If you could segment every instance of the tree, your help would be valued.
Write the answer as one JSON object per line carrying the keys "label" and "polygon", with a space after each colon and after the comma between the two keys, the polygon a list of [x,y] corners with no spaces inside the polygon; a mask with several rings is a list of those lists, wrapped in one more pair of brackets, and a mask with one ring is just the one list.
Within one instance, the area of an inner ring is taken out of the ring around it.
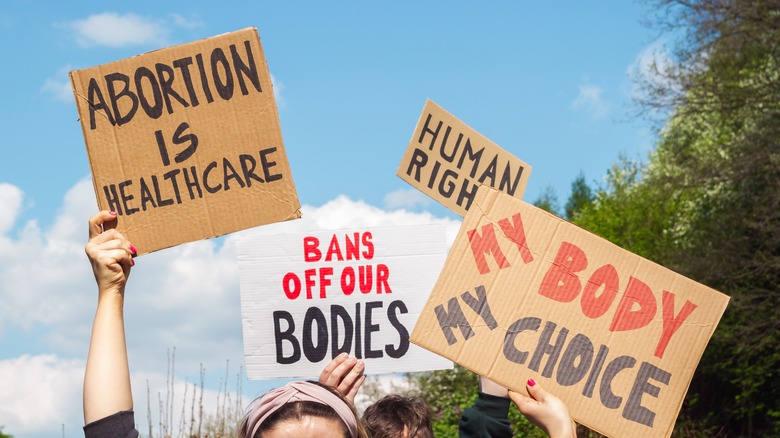
{"label": "tree", "polygon": [[658,147],[651,158],[643,184],[664,188],[663,194],[672,200],[672,216],[664,228],[669,238],[661,256],[667,265],[692,278],[731,295],[732,301],[702,360],[690,388],[682,416],[701,430],[743,436],[780,435],[780,354],[776,348],[780,341],[777,310],[780,299],[780,103],[780,5],[777,0],[658,0],[650,3],[655,6],[654,22],[661,30],[683,36],[675,42],[672,63],[657,63],[649,79],[642,82],[645,93],[638,103],[645,114],[668,114]]}
{"label": "tree", "polygon": [[583,206],[573,219],[574,223],[612,242],[637,254],[663,264],[667,259],[666,254],[671,243],[670,220],[676,215],[676,198],[668,196],[668,192],[662,188],[646,182],[649,165],[621,155],[618,162],[612,165],[607,174],[604,185],[598,188],[591,202]]}
{"label": "tree", "polygon": [[[703,112],[739,110],[747,105],[753,107],[777,107],[779,47],[777,43],[780,38],[780,2],[776,0],[645,0],[653,7],[647,24],[677,38],[672,44],[670,62],[657,61],[637,81],[643,91],[637,99],[642,114],[646,115],[675,113],[685,115]],[[691,94],[691,90],[707,91]]]}
{"label": "tree", "polygon": [[[477,375],[466,369],[456,364],[453,369],[410,374],[407,377],[412,387],[416,388],[415,393],[424,398],[433,412],[433,423],[434,435],[438,438],[458,437],[458,424],[464,410],[473,405],[477,397],[478,383]],[[543,431],[528,421],[519,411],[514,404],[510,405],[509,417],[515,436],[521,436],[531,438],[542,438],[546,436]]]}
{"label": "tree", "polygon": [[581,172],[572,183],[571,188],[571,193],[565,207],[565,218],[570,221],[575,218],[579,212],[593,201],[593,194],[591,189],[588,185],[585,180],[584,174]]}
{"label": "tree", "polygon": [[544,210],[553,214],[558,215],[559,208],[557,194],[552,186],[546,186],[542,191],[538,199],[532,203],[533,205]]}
{"label": "tree", "polygon": [[[776,347],[780,342],[777,308],[780,303],[780,166],[780,111],[746,106],[738,111],[718,112],[702,112],[696,115],[674,116],[657,152],[657,169],[653,180],[676,187],[681,209],[674,226],[676,245],[668,254],[670,263],[683,273],[730,295],[732,302],[704,357],[692,384],[688,407],[692,419],[702,424],[724,425],[731,434],[758,436],[780,433],[780,385],[777,378],[780,356]],[[718,420],[712,423],[715,412]]]}

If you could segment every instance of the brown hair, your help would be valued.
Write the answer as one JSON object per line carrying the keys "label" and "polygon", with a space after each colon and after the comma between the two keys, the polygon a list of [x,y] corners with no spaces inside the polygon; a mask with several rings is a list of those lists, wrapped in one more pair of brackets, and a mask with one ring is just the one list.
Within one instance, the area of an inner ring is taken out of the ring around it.
{"label": "brown hair", "polygon": [[433,433],[431,419],[431,411],[426,402],[421,397],[406,397],[398,395],[388,395],[367,408],[363,415],[363,421],[370,438],[395,438],[403,436],[404,429],[408,430],[408,437],[433,438]]}
{"label": "brown hair", "polygon": [[[299,421],[307,417],[317,417],[334,420],[341,425],[344,438],[350,438],[350,434],[349,430],[344,422],[334,409],[327,405],[321,403],[309,401],[295,401],[286,404],[267,417],[259,427],[256,434],[252,438],[258,438],[262,437],[264,433],[271,430],[282,422],[290,420]],[[334,389],[318,382],[311,382],[328,390],[342,399],[354,414],[357,420],[358,432],[358,438],[368,438],[367,432],[361,422],[354,404]],[[251,432],[248,428],[248,415],[245,415],[240,425],[238,433],[238,438],[251,438],[247,436]]]}

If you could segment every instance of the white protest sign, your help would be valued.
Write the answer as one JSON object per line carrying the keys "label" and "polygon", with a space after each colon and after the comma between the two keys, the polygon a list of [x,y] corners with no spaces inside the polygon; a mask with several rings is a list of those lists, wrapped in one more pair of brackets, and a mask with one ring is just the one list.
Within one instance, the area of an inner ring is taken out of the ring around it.
{"label": "white protest sign", "polygon": [[450,361],[410,343],[409,336],[445,261],[447,248],[444,228],[440,225],[413,226],[317,231],[245,238],[237,242],[246,369],[249,379],[292,378],[315,378],[331,359],[343,351],[366,361],[366,374],[421,371],[452,368]]}

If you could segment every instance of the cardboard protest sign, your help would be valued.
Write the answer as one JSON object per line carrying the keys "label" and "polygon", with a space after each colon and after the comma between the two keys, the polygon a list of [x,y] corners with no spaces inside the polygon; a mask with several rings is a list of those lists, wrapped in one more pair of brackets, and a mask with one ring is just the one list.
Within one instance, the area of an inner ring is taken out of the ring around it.
{"label": "cardboard protest sign", "polygon": [[116,62],[71,72],[70,76],[84,136],[99,208],[116,211],[119,216],[118,227],[142,254],[183,243],[221,235],[251,227],[300,217],[300,206],[285,151],[270,76],[256,29],[249,28],[219,36],[151,52]]}
{"label": "cardboard protest sign", "polygon": [[409,372],[451,368],[453,364],[444,358],[411,344],[408,338],[446,257],[446,240],[444,228],[439,225],[390,227],[283,234],[240,239],[237,243],[247,377],[251,379],[287,378],[316,378],[328,362],[343,351],[365,360],[367,373]]}
{"label": "cardboard protest sign", "polygon": [[611,436],[669,437],[694,371],[727,305],[729,297],[627,251],[591,233],[524,202],[483,185],[464,220],[437,283],[411,335],[412,342],[451,359],[469,369],[519,392],[525,392],[525,381],[531,377],[566,403],[575,420],[601,433]]}
{"label": "cardboard protest sign", "polygon": [[531,167],[482,135],[430,100],[427,100],[411,140],[397,170],[397,176],[456,213],[462,216],[470,209],[479,185],[489,185],[521,200],[531,172]]}

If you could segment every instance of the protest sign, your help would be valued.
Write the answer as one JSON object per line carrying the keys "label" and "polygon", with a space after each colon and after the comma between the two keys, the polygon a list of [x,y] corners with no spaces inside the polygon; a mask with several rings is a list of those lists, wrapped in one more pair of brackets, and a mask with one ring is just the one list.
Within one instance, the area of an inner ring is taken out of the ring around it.
{"label": "protest sign", "polygon": [[413,331],[410,341],[451,359],[469,369],[515,391],[525,393],[525,381],[531,377],[566,403],[575,421],[609,436],[669,437],[695,368],[727,305],[729,297],[627,251],[595,235],[538,208],[490,188],[482,186],[464,220],[437,283]]}
{"label": "protest sign", "polygon": [[470,209],[479,185],[489,185],[521,200],[531,172],[531,167],[482,135],[430,100],[427,100],[411,140],[397,170],[397,176],[456,213],[462,216]]}
{"label": "protest sign", "polygon": [[237,243],[246,368],[249,379],[290,378],[316,378],[329,361],[343,351],[366,361],[366,373],[408,372],[452,368],[452,362],[409,343],[408,338],[446,257],[446,240],[444,228],[438,224],[421,226],[389,227],[282,234],[242,238]]}
{"label": "protest sign", "polygon": [[249,28],[186,44],[170,47],[108,64],[71,72],[70,76],[84,136],[99,208],[116,211],[119,216],[117,226],[142,254],[183,243],[221,235],[251,227],[300,217],[300,206],[285,151],[270,76],[256,29]]}

